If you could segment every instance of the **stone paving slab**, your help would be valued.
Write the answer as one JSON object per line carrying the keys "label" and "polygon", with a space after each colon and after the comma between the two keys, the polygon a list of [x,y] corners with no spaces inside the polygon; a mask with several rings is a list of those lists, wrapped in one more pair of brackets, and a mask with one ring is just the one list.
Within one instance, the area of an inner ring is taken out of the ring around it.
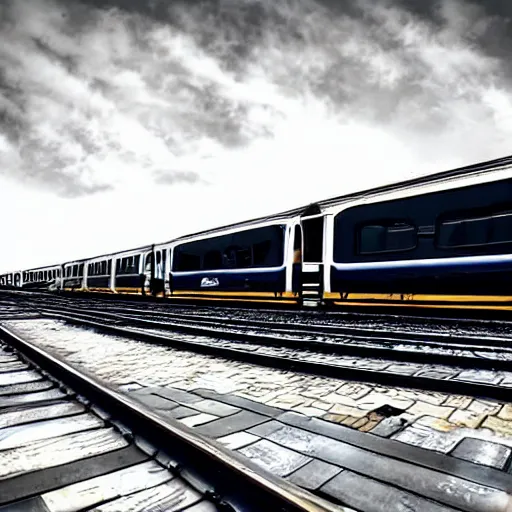
{"label": "stone paving slab", "polygon": [[443,506],[430,500],[423,499],[411,493],[384,484],[375,480],[347,471],[343,471],[322,487],[320,491],[341,501],[354,508],[368,512],[386,512],[390,511],[405,512],[456,512],[452,507]]}
{"label": "stone paving slab", "polygon": [[329,481],[343,470],[339,467],[314,458],[308,463],[292,473],[289,478],[291,482],[304,488],[312,491],[317,490],[323,485]]}
{"label": "stone paving slab", "polygon": [[499,444],[472,438],[466,438],[461,441],[451,453],[453,456],[476,463],[500,469],[504,469],[510,459],[512,451],[510,448]]}

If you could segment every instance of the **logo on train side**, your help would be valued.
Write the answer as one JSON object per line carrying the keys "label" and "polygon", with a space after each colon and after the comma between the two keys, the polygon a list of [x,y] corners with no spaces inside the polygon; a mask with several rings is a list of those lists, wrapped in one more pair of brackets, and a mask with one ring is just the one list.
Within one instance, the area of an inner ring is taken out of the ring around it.
{"label": "logo on train side", "polygon": [[219,280],[216,278],[210,278],[206,277],[201,280],[201,287],[214,287],[219,286]]}

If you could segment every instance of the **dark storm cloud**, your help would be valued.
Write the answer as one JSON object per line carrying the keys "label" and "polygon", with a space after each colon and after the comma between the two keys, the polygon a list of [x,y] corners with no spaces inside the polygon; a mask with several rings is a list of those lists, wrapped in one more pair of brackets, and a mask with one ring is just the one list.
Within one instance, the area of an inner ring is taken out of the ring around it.
{"label": "dark storm cloud", "polygon": [[[316,0],[212,0],[208,1],[56,0],[9,0],[0,7],[0,36],[5,43],[0,48],[0,166],[14,178],[48,188],[64,197],[76,197],[114,189],[119,183],[153,180],[158,184],[200,183],[204,165],[208,171],[216,160],[221,173],[224,159],[258,142],[296,129],[300,111],[322,112],[327,124],[365,123],[402,137],[420,154],[432,152],[428,139],[435,139],[439,153],[454,154],[466,140],[464,134],[477,126],[483,130],[478,142],[488,151],[473,149],[475,157],[491,156],[503,146],[493,142],[507,136],[511,128],[499,115],[509,106],[508,92],[512,75],[510,20],[512,7],[505,2],[394,0]],[[303,131],[311,129],[305,120]]]}

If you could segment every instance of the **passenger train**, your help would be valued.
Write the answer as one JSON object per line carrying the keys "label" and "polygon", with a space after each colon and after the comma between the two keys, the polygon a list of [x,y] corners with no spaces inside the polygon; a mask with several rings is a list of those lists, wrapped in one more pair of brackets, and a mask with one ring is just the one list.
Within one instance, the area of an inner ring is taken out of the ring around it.
{"label": "passenger train", "polygon": [[161,243],[46,267],[14,272],[0,276],[0,285],[17,288],[98,293],[152,295],[183,301],[212,301],[283,304],[305,306],[401,306],[485,310],[511,310],[512,304],[512,156],[331,199],[272,216],[202,232]]}

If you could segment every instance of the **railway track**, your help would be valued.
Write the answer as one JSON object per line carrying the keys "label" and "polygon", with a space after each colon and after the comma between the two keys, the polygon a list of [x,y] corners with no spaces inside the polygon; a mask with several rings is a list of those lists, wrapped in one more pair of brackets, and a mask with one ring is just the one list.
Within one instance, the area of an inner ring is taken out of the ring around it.
{"label": "railway track", "polygon": [[[242,334],[256,330],[260,338],[266,333],[278,336],[299,336],[306,342],[331,336],[334,341],[338,336],[345,344],[355,341],[371,341],[372,346],[377,346],[379,342],[389,343],[405,342],[412,346],[415,341],[426,347],[436,347],[443,348],[454,346],[485,352],[494,352],[499,348],[503,348],[503,356],[512,348],[512,328],[506,328],[500,333],[489,332],[489,326],[496,327],[496,323],[485,324],[488,331],[473,332],[466,330],[462,331],[458,324],[456,330],[444,332],[436,329],[436,324],[429,324],[430,329],[420,328],[421,324],[406,328],[400,327],[398,323],[391,324],[388,317],[384,319],[378,318],[378,324],[373,320],[374,327],[348,325],[343,319],[328,323],[330,319],[324,316],[315,323],[307,323],[308,315],[296,315],[284,321],[281,316],[274,320],[271,316],[265,320],[230,317],[230,312],[224,311],[222,316],[214,316],[195,313],[191,315],[182,312],[170,312],[166,310],[157,311],[116,305],[106,306],[95,301],[72,301],[72,309],[76,311],[81,310],[88,313],[104,314],[107,318],[110,312],[113,318],[137,319],[155,322],[160,325],[166,324],[175,328],[191,326],[198,328],[196,333],[200,334],[200,326],[210,331],[221,327]],[[56,307],[64,308],[69,307],[70,301],[44,301],[46,309],[53,302]],[[402,324],[404,319],[399,317]],[[382,324],[387,318],[387,323]]]}
{"label": "railway track", "polygon": [[56,356],[17,336],[4,327],[0,327],[0,450],[3,464],[0,470],[0,511],[29,510],[33,512],[66,510],[137,511],[157,511],[223,512],[272,510],[281,511],[325,511],[346,510],[269,474],[216,443],[208,441],[175,421],[163,419],[146,407],[71,366]]}
{"label": "railway track", "polygon": [[392,385],[507,400],[510,392],[512,360],[512,347],[509,339],[503,336],[488,336],[483,339],[476,336],[438,334],[430,335],[419,332],[392,332],[385,335],[380,331],[333,325],[328,333],[322,331],[323,325],[273,324],[269,321],[213,318],[204,316],[180,318],[176,313],[164,312],[158,314],[111,306],[104,311],[90,305],[90,301],[78,303],[59,300],[42,302],[26,299],[25,303],[33,312],[80,326],[91,328],[112,334],[158,343],[205,354],[319,375],[340,377]]}
{"label": "railway track", "polygon": [[196,321],[216,321],[220,318],[244,325],[251,323],[256,327],[270,324],[276,328],[282,325],[292,328],[296,325],[302,328],[317,327],[327,332],[337,332],[352,328],[371,336],[375,332],[387,332],[391,330],[396,335],[401,329],[405,334],[452,335],[459,337],[512,337],[512,321],[506,319],[501,321],[455,316],[451,311],[435,314],[431,311],[423,311],[422,315],[403,312],[399,314],[391,312],[387,313],[321,310],[306,311],[294,309],[234,308],[215,305],[195,305],[167,303],[163,299],[143,298],[139,296],[95,295],[66,292],[61,295],[45,292],[29,291],[11,291],[12,296],[25,297],[48,304],[66,304],[71,301],[77,307],[95,308],[106,311],[125,311],[140,314],[153,314],[164,317],[184,319],[188,317]]}
{"label": "railway track", "polygon": [[209,320],[215,322],[220,318],[244,325],[252,325],[256,327],[264,327],[270,325],[275,328],[282,327],[307,329],[308,327],[321,329],[325,332],[348,332],[354,329],[368,336],[391,330],[396,336],[401,329],[404,335],[426,334],[430,336],[443,335],[453,335],[459,337],[512,337],[512,322],[505,320],[490,320],[427,315],[386,314],[327,311],[311,311],[260,309],[256,310],[229,308],[211,305],[195,306],[152,301],[142,302],[140,298],[135,301],[113,296],[88,298],[79,294],[59,296],[47,293],[31,292],[12,292],[16,295],[29,297],[33,300],[39,300],[47,304],[66,304],[71,301],[77,307],[93,308],[113,312],[122,311],[140,314],[153,314],[161,317],[182,319],[189,318],[196,322]]}

